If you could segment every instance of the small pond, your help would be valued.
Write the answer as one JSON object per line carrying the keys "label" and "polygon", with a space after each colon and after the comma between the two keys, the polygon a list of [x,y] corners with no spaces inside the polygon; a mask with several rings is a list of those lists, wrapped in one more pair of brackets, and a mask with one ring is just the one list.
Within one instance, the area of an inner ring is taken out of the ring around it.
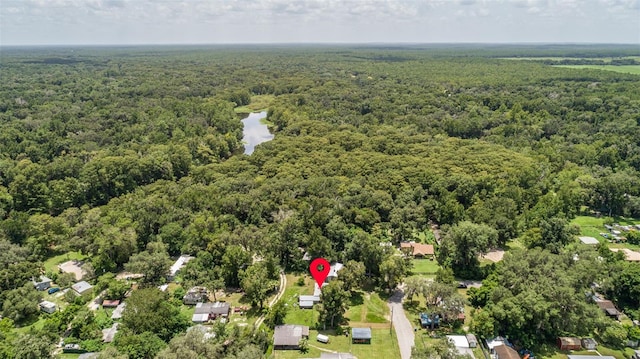
{"label": "small pond", "polygon": [[245,149],[244,153],[248,155],[252,154],[254,152],[255,146],[261,143],[269,141],[273,139],[274,135],[270,133],[266,124],[261,121],[261,120],[266,118],[268,112],[264,111],[265,112],[253,113],[249,114],[246,118],[242,120],[243,126],[243,141]]}

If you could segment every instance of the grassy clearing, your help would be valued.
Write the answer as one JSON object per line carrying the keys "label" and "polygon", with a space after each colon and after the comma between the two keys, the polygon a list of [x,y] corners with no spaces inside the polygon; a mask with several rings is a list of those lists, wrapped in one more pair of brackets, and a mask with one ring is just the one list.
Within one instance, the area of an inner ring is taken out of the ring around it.
{"label": "grassy clearing", "polygon": [[58,271],[57,265],[65,262],[71,260],[83,260],[87,258],[79,252],[70,252],[62,254],[47,259],[44,263],[45,271],[48,272],[52,272],[57,273]]}
{"label": "grassy clearing", "polygon": [[622,73],[632,74],[636,74],[640,75],[640,65],[624,65],[620,66],[608,65],[554,65],[554,67],[558,67],[578,69],[594,69],[610,71]]}
{"label": "grassy clearing", "polygon": [[386,302],[376,293],[354,292],[350,300],[350,306],[346,316],[350,321],[352,323],[388,323],[389,312],[389,308]]}
{"label": "grassy clearing", "polygon": [[[309,342],[310,346],[310,350],[304,354],[294,350],[281,350],[273,351],[271,358],[276,359],[319,358],[322,351],[351,353],[358,358],[378,358],[393,359],[400,358],[399,350],[396,337],[394,332],[387,329],[372,329],[372,341],[370,345],[364,344],[351,344],[350,337],[343,335],[335,335],[335,331],[322,331],[310,330]],[[316,341],[316,337],[318,333],[324,334],[329,336],[330,340],[328,344],[321,343]]]}
{"label": "grassy clearing", "polygon": [[249,105],[237,107],[233,110],[237,113],[246,113],[259,112],[266,111],[275,98],[275,96],[271,95],[256,95],[251,97],[251,101]]}
{"label": "grassy clearing", "polygon": [[415,259],[411,262],[413,263],[413,267],[412,271],[414,275],[431,276],[435,277],[436,272],[441,268],[436,260],[422,259]]}
{"label": "grassy clearing", "polygon": [[[596,238],[602,243],[606,243],[606,240],[599,234],[608,232],[604,226],[605,217],[582,216],[578,216],[573,219],[571,223],[580,226],[580,236],[590,236]],[[637,219],[625,217],[613,217],[614,222],[623,225],[629,225],[640,224],[640,219]],[[628,248],[634,250],[640,249],[640,246],[627,243],[609,243],[609,247],[614,248]]]}

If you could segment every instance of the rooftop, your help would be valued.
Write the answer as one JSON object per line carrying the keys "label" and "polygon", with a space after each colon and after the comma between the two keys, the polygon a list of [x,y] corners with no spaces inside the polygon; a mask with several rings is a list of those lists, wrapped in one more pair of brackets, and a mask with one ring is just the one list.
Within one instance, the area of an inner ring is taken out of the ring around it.
{"label": "rooftop", "polygon": [[93,288],[92,285],[85,281],[81,281],[76,283],[71,286],[73,290],[81,294]]}
{"label": "rooftop", "polygon": [[521,359],[520,356],[517,351],[510,347],[506,345],[501,345],[494,347],[494,350],[498,356],[499,359]]}
{"label": "rooftop", "polygon": [[586,244],[595,245],[599,244],[599,242],[596,238],[587,236],[583,236],[579,237],[579,239],[582,243]]}
{"label": "rooftop", "polygon": [[304,335],[308,337],[309,333],[309,327],[300,325],[280,325],[275,327],[274,332],[274,346],[297,346]]}
{"label": "rooftop", "polygon": [[352,328],[352,338],[355,339],[371,339],[372,335],[371,328]]}
{"label": "rooftop", "polygon": [[229,303],[223,302],[215,302],[213,303],[197,303],[195,309],[194,314],[226,314],[230,311],[230,307]]}
{"label": "rooftop", "polygon": [[571,359],[615,359],[615,357],[611,356],[606,356],[586,355],[568,355],[568,358]]}
{"label": "rooftop", "polygon": [[194,258],[194,257],[187,255],[181,255],[174,263],[170,268],[169,272],[171,276],[175,276],[180,269],[188,262],[192,259]]}

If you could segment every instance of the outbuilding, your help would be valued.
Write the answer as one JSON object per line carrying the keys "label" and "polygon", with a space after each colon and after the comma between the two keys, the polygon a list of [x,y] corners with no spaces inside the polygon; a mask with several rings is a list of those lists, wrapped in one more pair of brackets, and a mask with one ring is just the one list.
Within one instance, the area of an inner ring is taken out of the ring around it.
{"label": "outbuilding", "polygon": [[597,342],[592,338],[583,338],[582,341],[582,346],[584,349],[591,350],[595,350],[597,347]]}
{"label": "outbuilding", "polygon": [[477,347],[478,342],[474,334],[467,334],[466,336],[468,343],[468,344],[470,348],[474,348]]}
{"label": "outbuilding", "polygon": [[323,343],[329,343],[329,337],[327,335],[319,334],[318,334],[316,338],[317,341]]}
{"label": "outbuilding", "polygon": [[580,339],[579,338],[571,337],[559,337],[557,341],[558,346],[560,350],[566,351],[571,350],[579,350],[582,348],[582,344]]}
{"label": "outbuilding", "polygon": [[52,302],[48,301],[43,301],[39,303],[40,310],[47,313],[51,314],[55,312],[56,310],[56,304]]}
{"label": "outbuilding", "polygon": [[357,344],[371,344],[372,334],[371,328],[352,328],[352,343]]}

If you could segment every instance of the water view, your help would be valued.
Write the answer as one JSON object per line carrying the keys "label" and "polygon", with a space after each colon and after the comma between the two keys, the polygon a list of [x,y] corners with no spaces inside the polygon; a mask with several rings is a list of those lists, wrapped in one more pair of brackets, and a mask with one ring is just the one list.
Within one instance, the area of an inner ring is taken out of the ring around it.
{"label": "water view", "polygon": [[244,153],[248,155],[252,154],[254,152],[255,146],[261,143],[269,141],[273,139],[274,135],[269,132],[268,126],[260,121],[266,117],[268,112],[264,111],[262,112],[249,114],[248,117],[242,120],[244,126],[243,131],[243,142],[245,145],[245,149]]}

